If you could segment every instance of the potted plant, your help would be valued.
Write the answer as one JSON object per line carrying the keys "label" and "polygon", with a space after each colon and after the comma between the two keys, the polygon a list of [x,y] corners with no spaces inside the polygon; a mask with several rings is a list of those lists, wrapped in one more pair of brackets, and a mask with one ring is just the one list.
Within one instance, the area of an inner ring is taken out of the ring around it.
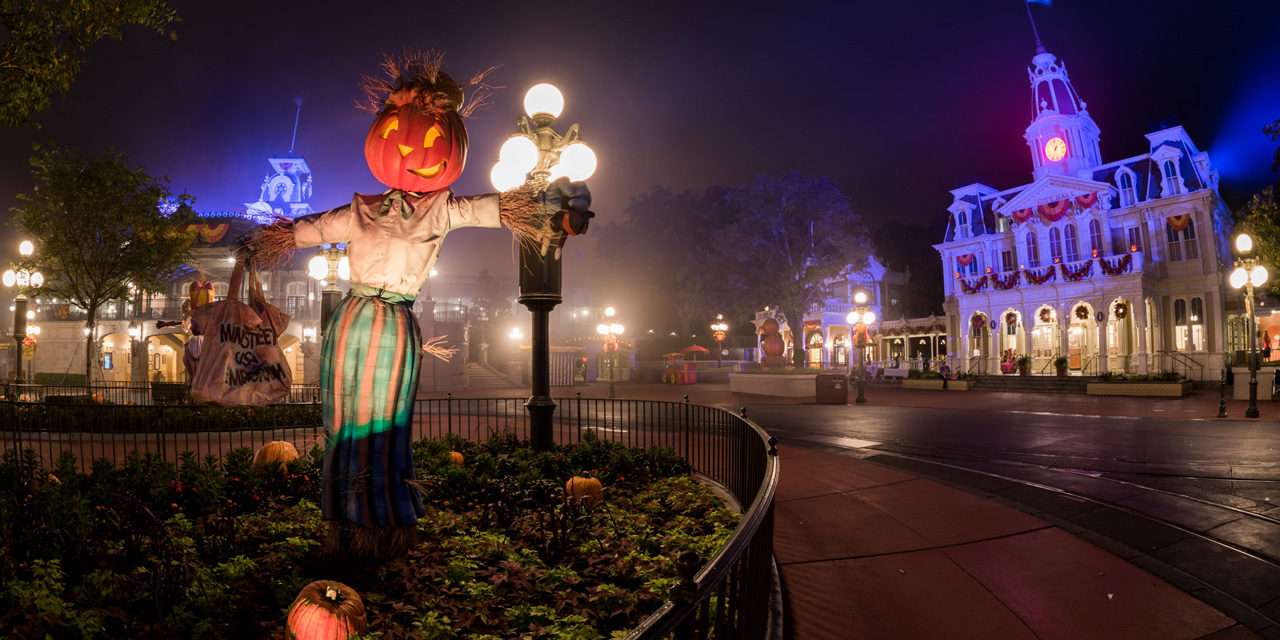
{"label": "potted plant", "polygon": [[1056,370],[1056,374],[1060,377],[1068,375],[1068,361],[1067,357],[1059,355],[1054,358],[1053,363]]}
{"label": "potted plant", "polygon": [[1031,356],[1023,354],[1017,357],[1016,362],[1018,373],[1022,376],[1030,376]]}

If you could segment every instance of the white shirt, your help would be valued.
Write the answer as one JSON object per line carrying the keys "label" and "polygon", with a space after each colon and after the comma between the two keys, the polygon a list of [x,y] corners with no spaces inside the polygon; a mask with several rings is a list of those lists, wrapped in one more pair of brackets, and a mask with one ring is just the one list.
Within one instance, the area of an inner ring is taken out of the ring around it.
{"label": "white shirt", "polygon": [[402,204],[396,191],[375,195],[356,194],[350,204],[321,213],[299,218],[293,222],[296,247],[308,247],[326,243],[346,243],[351,282],[403,295],[416,296],[438,256],[443,237],[452,229],[464,227],[500,227],[498,194],[493,194],[455,198],[448,189],[424,195],[404,193]]}

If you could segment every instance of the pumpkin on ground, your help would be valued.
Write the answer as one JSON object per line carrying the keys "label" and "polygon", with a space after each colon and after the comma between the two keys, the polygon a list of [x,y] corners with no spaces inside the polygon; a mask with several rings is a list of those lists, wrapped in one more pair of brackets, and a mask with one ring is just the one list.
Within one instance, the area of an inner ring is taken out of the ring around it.
{"label": "pumpkin on ground", "polygon": [[289,640],[345,640],[351,636],[365,631],[367,623],[364,605],[358,593],[350,587],[335,581],[320,580],[310,583],[301,590],[288,611],[286,635]]}
{"label": "pumpkin on ground", "polygon": [[565,486],[566,499],[570,502],[589,508],[603,503],[603,488],[599,479],[579,476],[574,476],[568,480]]}
{"label": "pumpkin on ground", "polygon": [[259,473],[266,473],[286,466],[299,458],[299,454],[296,448],[290,441],[273,441],[265,444],[256,451],[252,463],[252,469]]}
{"label": "pumpkin on ground", "polygon": [[463,454],[457,451],[449,451],[449,457],[450,461],[454,466],[459,467],[464,466],[465,459]]}

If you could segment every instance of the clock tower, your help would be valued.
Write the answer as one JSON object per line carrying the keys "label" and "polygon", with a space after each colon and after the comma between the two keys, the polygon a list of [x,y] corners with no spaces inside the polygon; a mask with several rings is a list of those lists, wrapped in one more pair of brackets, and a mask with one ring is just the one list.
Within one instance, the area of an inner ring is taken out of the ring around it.
{"label": "clock tower", "polygon": [[1031,84],[1032,120],[1024,134],[1032,157],[1034,178],[1038,179],[1048,175],[1061,175],[1078,176],[1102,163],[1099,145],[1100,131],[1088,113],[1085,102],[1075,90],[1069,78],[1065,64],[1039,45],[1028,70]]}

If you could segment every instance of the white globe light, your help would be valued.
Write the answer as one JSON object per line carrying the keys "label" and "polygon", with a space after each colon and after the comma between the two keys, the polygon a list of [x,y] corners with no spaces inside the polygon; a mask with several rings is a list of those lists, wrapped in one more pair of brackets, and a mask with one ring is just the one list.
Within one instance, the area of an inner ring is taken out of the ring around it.
{"label": "white globe light", "polygon": [[82,334],[87,337],[91,333],[89,328],[85,326],[82,330]]}
{"label": "white globe light", "polygon": [[37,326],[31,326],[28,328],[28,332],[34,335],[39,336],[41,332],[41,327]]}
{"label": "white globe light", "polygon": [[863,314],[863,324],[870,325],[874,323],[876,319],[875,313],[871,311],[868,311]]}
{"label": "white globe light", "polygon": [[590,147],[583,143],[579,142],[568,145],[562,152],[555,169],[559,169],[559,173],[573,181],[585,181],[593,175],[598,165],[596,154]]}
{"label": "white globe light", "polygon": [[624,332],[624,325],[615,323],[610,325],[609,329],[612,334],[617,335],[622,335]]}
{"label": "white globe light", "polygon": [[39,288],[43,286],[45,280],[43,274],[38,271],[31,274],[30,278],[30,282],[32,287]]}
{"label": "white globe light", "polygon": [[616,315],[616,311],[614,307],[610,306],[604,309],[604,313],[605,317],[610,318],[614,317]]}
{"label": "white globe light", "polygon": [[428,276],[430,278],[434,278],[438,276],[440,272],[435,268],[433,267],[429,269]]}
{"label": "white globe light", "polygon": [[1242,267],[1238,267],[1229,275],[1229,282],[1232,288],[1239,289],[1245,285],[1249,278],[1249,273]]}
{"label": "white globe light", "polygon": [[1244,255],[1250,254],[1253,250],[1254,244],[1252,238],[1248,234],[1242,233],[1236,237],[1234,242],[1237,253]]}
{"label": "white globe light", "polygon": [[16,283],[17,276],[14,270],[10,269],[4,271],[2,278],[3,285],[6,287],[13,287]]}
{"label": "white globe light", "polygon": [[868,298],[866,293],[862,291],[857,291],[854,295],[854,302],[857,304],[865,304]]}
{"label": "white globe light", "polygon": [[519,170],[519,168],[503,162],[496,163],[490,173],[491,184],[500,192],[504,192],[515,188],[524,183],[527,172]]}
{"label": "white globe light", "polygon": [[846,316],[846,322],[849,324],[857,324],[860,319],[860,313],[856,311],[850,311]]}
{"label": "white globe light", "polygon": [[27,310],[26,313],[26,318],[29,320],[33,320],[36,318],[36,314],[34,310]]}
{"label": "white globe light", "polygon": [[536,144],[528,137],[521,135],[516,135],[504,142],[499,151],[499,159],[500,163],[508,165],[526,174],[535,168],[539,157],[539,151]]}
{"label": "white globe light", "polygon": [[1249,277],[1251,284],[1255,287],[1259,287],[1266,283],[1269,276],[1268,272],[1264,266],[1260,265],[1255,265],[1250,272]]}
{"label": "white globe light", "polygon": [[309,276],[317,280],[324,280],[328,274],[328,263],[326,258],[322,255],[315,255],[308,262],[307,271]]}
{"label": "white globe light", "polygon": [[548,115],[554,119],[562,113],[564,106],[564,98],[559,89],[549,83],[541,83],[535,85],[528,90],[524,98],[524,108],[529,117],[534,117],[541,114]]}
{"label": "white globe light", "polygon": [[22,240],[19,245],[19,252],[21,256],[26,257],[31,256],[34,252],[34,245],[32,241],[28,240]]}
{"label": "white globe light", "polygon": [[597,334],[603,336],[608,335],[609,331],[609,325],[601,323],[597,325],[596,330]]}
{"label": "white globe light", "polygon": [[350,280],[350,262],[348,257],[344,255],[340,259],[337,266],[338,278],[344,280]]}
{"label": "white globe light", "polygon": [[510,340],[517,341],[522,340],[524,336],[523,331],[518,327],[514,327],[509,330],[508,336]]}

